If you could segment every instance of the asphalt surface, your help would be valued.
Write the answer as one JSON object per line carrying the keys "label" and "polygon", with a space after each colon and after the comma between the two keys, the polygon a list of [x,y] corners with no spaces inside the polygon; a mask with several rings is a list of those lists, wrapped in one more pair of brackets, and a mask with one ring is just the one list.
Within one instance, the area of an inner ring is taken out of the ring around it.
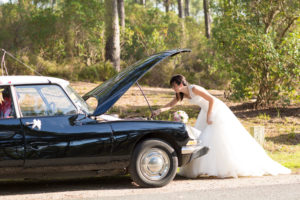
{"label": "asphalt surface", "polygon": [[198,199],[213,200],[217,199],[226,200],[228,199],[233,200],[300,200],[300,175],[295,174],[293,175],[270,176],[258,177],[249,177],[234,179],[235,178],[225,179],[212,178],[186,179],[178,176],[167,186],[160,188],[151,188],[147,189],[137,187],[128,176],[99,178],[78,179],[70,180],[55,180],[50,181],[46,180],[40,181],[35,180],[19,181],[4,181],[0,182],[0,200],[91,200],[105,199],[110,200],[120,199],[125,200],[154,200],[173,200],[177,199],[200,200]]}
{"label": "asphalt surface", "polygon": [[[118,199],[127,200],[151,200],[155,199],[166,200],[174,199],[203,200],[239,200],[296,200],[300,200],[300,184],[289,184],[287,185],[279,185],[259,186],[239,188],[232,188],[230,189],[226,188],[222,189],[200,190],[194,190],[177,192],[163,193],[162,194],[154,193],[150,195],[145,195],[141,194],[137,195],[130,195],[110,197],[103,197],[103,199],[110,200],[120,200]],[[89,200],[97,200],[102,198],[100,197],[96,198],[89,198]]]}

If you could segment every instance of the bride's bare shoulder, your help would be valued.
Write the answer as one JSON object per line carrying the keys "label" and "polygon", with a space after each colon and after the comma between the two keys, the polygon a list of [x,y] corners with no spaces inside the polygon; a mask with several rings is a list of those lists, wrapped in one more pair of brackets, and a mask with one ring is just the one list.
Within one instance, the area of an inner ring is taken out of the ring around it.
{"label": "bride's bare shoulder", "polygon": [[201,86],[193,84],[194,85],[190,85],[190,87],[192,90],[194,92],[198,90],[199,91],[205,92],[206,91],[205,88],[204,88]]}

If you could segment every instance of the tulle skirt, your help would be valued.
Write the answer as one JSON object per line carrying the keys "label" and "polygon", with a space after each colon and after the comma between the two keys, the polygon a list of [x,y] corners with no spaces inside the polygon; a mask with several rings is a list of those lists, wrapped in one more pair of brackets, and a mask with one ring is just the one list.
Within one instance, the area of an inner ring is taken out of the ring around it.
{"label": "tulle skirt", "polygon": [[213,124],[207,126],[206,117],[207,112],[203,109],[200,112],[195,125],[195,128],[199,129],[202,133],[200,135],[201,145],[210,147],[207,154],[194,160],[188,164],[180,168],[179,175],[191,178],[195,178],[201,175],[215,176],[221,178],[228,177],[253,176],[287,174],[291,173],[291,170],[281,165],[270,158],[263,149],[248,132],[229,108],[221,101],[217,99],[214,104],[214,108],[211,117]]}

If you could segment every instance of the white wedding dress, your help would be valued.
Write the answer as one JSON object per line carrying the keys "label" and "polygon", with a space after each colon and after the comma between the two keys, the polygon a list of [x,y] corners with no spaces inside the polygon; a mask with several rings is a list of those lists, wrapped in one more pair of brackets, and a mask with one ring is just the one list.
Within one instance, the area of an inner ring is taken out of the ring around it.
{"label": "white wedding dress", "polygon": [[194,87],[210,95],[205,89],[197,85],[188,85],[189,91],[191,97],[190,102],[193,104],[199,105],[201,109],[196,122],[195,127],[202,132],[200,135],[201,145],[210,147],[207,154],[194,160],[190,163],[180,168],[179,175],[194,179],[200,175],[214,176],[223,178],[226,177],[251,176],[273,175],[282,174],[287,174],[291,173],[291,170],[274,161],[268,156],[264,150],[247,131],[228,107],[220,100],[214,97],[213,109],[211,115],[212,124],[208,125],[206,121],[208,107],[209,103],[200,96],[193,93],[192,88]]}

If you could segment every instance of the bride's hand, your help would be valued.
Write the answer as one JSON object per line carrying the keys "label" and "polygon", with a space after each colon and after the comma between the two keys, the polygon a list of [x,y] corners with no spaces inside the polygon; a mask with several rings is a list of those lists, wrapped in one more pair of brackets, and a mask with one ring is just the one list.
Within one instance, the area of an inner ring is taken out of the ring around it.
{"label": "bride's hand", "polygon": [[214,122],[208,118],[207,119],[207,124],[210,125]]}
{"label": "bride's hand", "polygon": [[211,125],[213,123],[211,119],[211,114],[209,113],[207,113],[207,117],[206,121],[208,125]]}

